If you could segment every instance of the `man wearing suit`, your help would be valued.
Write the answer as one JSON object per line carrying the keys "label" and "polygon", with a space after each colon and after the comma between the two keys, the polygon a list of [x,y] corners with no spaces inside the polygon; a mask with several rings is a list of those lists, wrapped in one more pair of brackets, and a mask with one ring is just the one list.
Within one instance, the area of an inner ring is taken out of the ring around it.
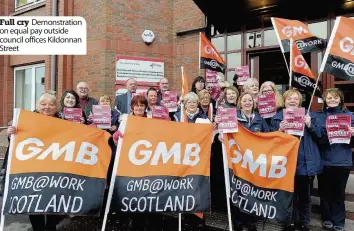
{"label": "man wearing suit", "polygon": [[130,114],[130,106],[133,93],[135,93],[137,88],[137,82],[135,79],[131,78],[129,78],[126,82],[126,86],[127,92],[123,94],[116,96],[115,101],[115,106],[118,111],[123,114]]}

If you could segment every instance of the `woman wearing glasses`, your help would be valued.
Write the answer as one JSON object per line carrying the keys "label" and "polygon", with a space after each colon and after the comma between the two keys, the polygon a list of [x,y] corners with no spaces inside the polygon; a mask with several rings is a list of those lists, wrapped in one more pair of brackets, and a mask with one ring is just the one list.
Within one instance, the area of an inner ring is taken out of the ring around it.
{"label": "woman wearing glasses", "polygon": [[[259,92],[259,94],[263,95],[270,94],[275,94],[276,105],[276,109],[278,113],[280,111],[284,108],[284,104],[283,99],[275,85],[274,82],[269,81],[265,81],[261,86]],[[266,121],[269,126],[272,118],[266,118],[265,121]]]}

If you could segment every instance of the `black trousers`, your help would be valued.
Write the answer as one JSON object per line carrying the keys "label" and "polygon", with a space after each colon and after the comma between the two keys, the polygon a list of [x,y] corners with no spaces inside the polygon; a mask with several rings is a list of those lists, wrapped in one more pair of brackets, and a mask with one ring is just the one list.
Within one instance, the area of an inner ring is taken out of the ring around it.
{"label": "black trousers", "polygon": [[293,208],[292,219],[292,223],[303,226],[308,226],[310,222],[311,210],[311,193],[314,177],[309,176],[295,175],[294,191]]}
{"label": "black trousers", "polygon": [[345,191],[350,172],[350,168],[340,167],[325,167],[323,173],[318,176],[320,196],[321,196],[321,213],[323,221],[330,221],[336,226],[340,227],[344,227],[345,223]]}
{"label": "black trousers", "polygon": [[53,215],[29,215],[30,223],[31,221],[33,231],[56,231],[56,226],[62,218],[61,216]]}

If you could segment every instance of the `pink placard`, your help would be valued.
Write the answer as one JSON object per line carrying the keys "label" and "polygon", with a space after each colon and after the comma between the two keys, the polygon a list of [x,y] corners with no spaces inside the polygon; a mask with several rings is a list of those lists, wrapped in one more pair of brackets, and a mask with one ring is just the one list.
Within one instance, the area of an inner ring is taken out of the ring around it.
{"label": "pink placard", "polygon": [[221,121],[218,125],[218,129],[224,133],[233,133],[238,132],[238,125],[237,116],[237,112],[236,108],[225,108],[219,107],[218,110],[218,116],[220,116]]}
{"label": "pink placard", "polygon": [[69,121],[74,122],[81,123],[82,121],[82,109],[80,108],[64,108],[63,112],[64,114],[64,118]]}
{"label": "pink placard", "polygon": [[178,104],[177,96],[177,92],[173,91],[166,91],[168,92],[163,92],[162,96],[161,105],[167,108],[169,112],[176,112],[178,108],[177,102]]}
{"label": "pink placard", "polygon": [[212,70],[206,69],[206,79],[205,77],[206,83],[206,87],[209,88],[216,86],[216,87],[219,86],[218,79],[218,72]]}
{"label": "pink placard", "polygon": [[152,109],[152,118],[159,119],[167,120],[171,120],[169,116],[169,112],[168,108],[167,108],[163,106],[154,106]]}
{"label": "pink placard", "polygon": [[262,118],[269,118],[273,117],[276,113],[276,101],[275,94],[273,93],[269,94],[261,95],[258,96],[258,109],[259,113]]}
{"label": "pink placard", "polygon": [[221,105],[223,101],[224,93],[219,86],[215,86],[210,89],[210,94],[212,98],[216,101],[218,105]]}
{"label": "pink placard", "polygon": [[93,122],[96,126],[97,128],[108,129],[111,127],[111,109],[109,105],[93,105],[93,117],[92,115]]}
{"label": "pink placard", "polygon": [[289,134],[299,136],[303,136],[304,132],[305,122],[304,124],[305,118],[304,120],[305,114],[305,108],[289,108],[283,110],[284,120],[284,128],[286,133]]}
{"label": "pink placard", "polygon": [[351,133],[350,129],[351,125],[351,119],[350,115],[340,114],[336,115],[333,115],[327,116],[326,120],[326,124],[327,134],[329,141],[330,144],[336,144],[340,143],[345,144],[349,144],[351,139]]}
{"label": "pink placard", "polygon": [[146,97],[148,96],[146,96],[147,92],[148,91],[139,91],[141,92],[136,92],[132,94],[132,98],[133,97],[137,95],[140,95]]}
{"label": "pink placard", "polygon": [[244,85],[244,84],[250,77],[249,66],[239,66],[241,67],[236,67],[235,70],[235,74],[239,75],[238,76],[237,81],[237,85]]}

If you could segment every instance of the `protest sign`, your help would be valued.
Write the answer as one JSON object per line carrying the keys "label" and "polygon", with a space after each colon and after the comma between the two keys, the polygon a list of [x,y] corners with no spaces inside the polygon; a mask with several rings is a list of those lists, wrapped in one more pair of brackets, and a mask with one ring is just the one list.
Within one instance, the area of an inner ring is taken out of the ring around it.
{"label": "protest sign", "polygon": [[302,136],[303,136],[304,132],[305,125],[304,120],[305,122],[304,116],[305,118],[305,109],[303,108],[289,108],[283,110],[284,120],[284,125],[285,133],[293,135]]}
{"label": "protest sign", "polygon": [[238,131],[237,111],[236,108],[225,108],[219,107],[218,110],[218,116],[220,116],[221,121],[218,125],[219,132],[220,131],[222,131],[222,133],[233,133]]}
{"label": "protest sign", "polygon": [[4,204],[4,214],[61,214],[84,215],[98,215],[102,204],[107,172],[111,157],[111,150],[108,144],[109,134],[105,131],[80,124],[71,123],[67,121],[23,110],[20,110],[15,122],[18,132],[11,139],[8,174],[5,187]]}
{"label": "protest sign", "polygon": [[259,95],[257,101],[258,99],[258,105],[257,103],[259,113],[262,118],[269,118],[273,117],[276,113],[277,110],[276,105],[276,101],[275,94],[273,93],[269,94],[267,94]]}
{"label": "protest sign", "polygon": [[350,129],[351,125],[351,119],[350,115],[342,114],[336,114],[338,115],[333,115],[327,116],[326,120],[326,124],[327,134],[329,141],[330,144],[335,144],[340,143],[349,144],[351,140],[351,133]]}
{"label": "protest sign", "polygon": [[230,199],[232,204],[240,209],[241,212],[264,218],[273,220],[277,222],[288,223],[292,216],[294,184],[294,179],[297,163],[297,155],[300,141],[295,137],[286,134],[281,132],[263,133],[252,133],[242,126],[239,126],[239,131],[236,133],[224,135],[224,143],[228,158],[230,194]]}
{"label": "protest sign", "polygon": [[153,106],[151,110],[152,114],[152,118],[159,119],[167,120],[171,120],[169,116],[169,111],[166,107],[162,106]]}
{"label": "protest sign", "polygon": [[167,92],[163,92],[162,95],[161,105],[167,108],[168,108],[169,112],[176,112],[178,108],[177,92],[173,91],[165,91]]}
{"label": "protest sign", "polygon": [[[201,124],[179,123],[160,120],[155,120],[129,115],[126,124],[123,136],[117,148],[117,157],[119,156],[118,168],[115,168],[116,173],[111,208],[118,209],[122,212],[146,213],[149,212],[204,212],[209,211],[210,203],[210,155],[213,129],[211,124]],[[168,131],[174,131],[172,134]]]}
{"label": "protest sign", "polygon": [[64,117],[67,120],[73,122],[81,123],[83,118],[82,115],[82,109],[80,108],[67,108],[65,107],[63,111]]}
{"label": "protest sign", "polygon": [[96,126],[97,128],[108,129],[111,127],[111,109],[109,105],[93,105],[93,117],[92,115],[93,122]]}
{"label": "protest sign", "polygon": [[216,87],[219,86],[218,73],[218,72],[212,70],[206,69],[206,73],[205,82],[207,88],[210,88],[216,86]]}
{"label": "protest sign", "polygon": [[236,67],[235,69],[235,73],[238,77],[237,80],[237,84],[238,86],[243,85],[244,85],[244,84],[250,77],[249,66],[239,66],[241,67]]}

